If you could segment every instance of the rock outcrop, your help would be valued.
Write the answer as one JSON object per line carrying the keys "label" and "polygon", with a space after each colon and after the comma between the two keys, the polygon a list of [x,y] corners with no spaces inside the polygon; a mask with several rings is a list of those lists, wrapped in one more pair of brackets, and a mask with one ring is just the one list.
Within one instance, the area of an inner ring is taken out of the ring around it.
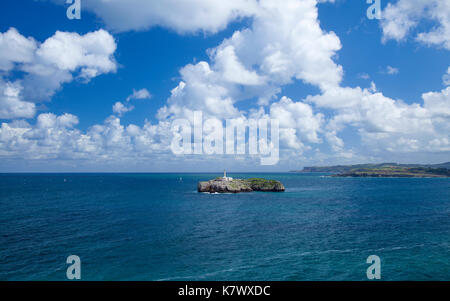
{"label": "rock outcrop", "polygon": [[281,182],[274,180],[269,180],[256,178],[248,179],[240,179],[226,180],[222,178],[218,178],[213,180],[198,183],[198,192],[221,193],[231,193],[250,192],[254,191],[273,192],[281,192],[285,191],[285,187]]}

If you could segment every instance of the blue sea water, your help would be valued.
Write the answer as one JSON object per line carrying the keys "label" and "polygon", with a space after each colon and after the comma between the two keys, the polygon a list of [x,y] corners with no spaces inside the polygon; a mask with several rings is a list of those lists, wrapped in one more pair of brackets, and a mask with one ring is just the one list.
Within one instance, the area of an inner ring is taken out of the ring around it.
{"label": "blue sea water", "polygon": [[334,178],[321,174],[287,174],[229,174],[238,178],[259,177],[281,180],[287,188],[285,193],[207,194],[196,192],[197,182],[220,175],[213,174],[0,174],[0,280],[66,280],[67,256],[74,254],[81,258],[81,280],[366,280],[367,256],[378,255],[381,259],[381,276],[383,280],[450,280],[450,179],[354,178]]}

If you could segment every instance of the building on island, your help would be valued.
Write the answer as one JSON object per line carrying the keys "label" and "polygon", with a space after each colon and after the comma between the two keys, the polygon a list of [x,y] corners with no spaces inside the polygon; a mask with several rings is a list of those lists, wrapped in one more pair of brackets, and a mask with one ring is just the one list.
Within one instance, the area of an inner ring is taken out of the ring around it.
{"label": "building on island", "polygon": [[231,177],[227,177],[226,172],[226,170],[224,170],[224,173],[223,180],[228,181],[230,181],[234,179]]}

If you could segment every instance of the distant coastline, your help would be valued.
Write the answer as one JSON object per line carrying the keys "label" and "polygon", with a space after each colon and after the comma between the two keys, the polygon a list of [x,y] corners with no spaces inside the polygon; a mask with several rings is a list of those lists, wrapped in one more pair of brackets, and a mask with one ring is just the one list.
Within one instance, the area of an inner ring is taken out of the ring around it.
{"label": "distant coastline", "polygon": [[431,165],[413,164],[401,164],[393,163],[371,164],[345,165],[314,167],[306,167],[302,170],[293,170],[292,173],[309,173],[313,172],[328,173],[333,173],[333,177],[397,177],[420,178],[441,178],[450,177],[450,162]]}

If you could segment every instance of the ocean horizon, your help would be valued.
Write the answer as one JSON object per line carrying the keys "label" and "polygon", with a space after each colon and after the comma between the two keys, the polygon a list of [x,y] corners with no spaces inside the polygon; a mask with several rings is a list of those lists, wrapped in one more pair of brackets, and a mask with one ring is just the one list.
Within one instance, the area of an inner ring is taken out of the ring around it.
{"label": "ocean horizon", "polygon": [[324,173],[229,173],[231,177],[246,178],[257,177],[279,180],[285,185],[287,191],[281,193],[257,192],[234,194],[210,194],[197,192],[197,182],[223,175],[219,173],[30,173],[4,174],[0,175],[0,280],[66,280],[67,260],[68,255],[78,255],[82,264],[81,274],[82,280],[147,280],[151,281],[226,280],[351,280],[366,280],[367,258],[373,254],[381,258],[381,275],[383,280],[450,280],[450,218],[450,182],[448,178],[334,178]]}

